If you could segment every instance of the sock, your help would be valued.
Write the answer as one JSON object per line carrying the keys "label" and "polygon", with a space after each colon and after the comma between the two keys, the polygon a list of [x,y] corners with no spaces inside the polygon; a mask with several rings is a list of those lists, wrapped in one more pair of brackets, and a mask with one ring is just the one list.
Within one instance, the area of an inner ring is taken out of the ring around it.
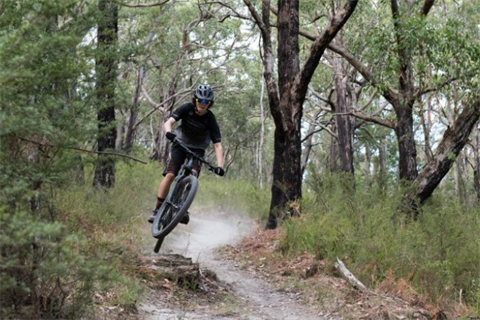
{"label": "sock", "polygon": [[157,197],[157,201],[156,205],[155,210],[159,209],[165,199],[163,198]]}

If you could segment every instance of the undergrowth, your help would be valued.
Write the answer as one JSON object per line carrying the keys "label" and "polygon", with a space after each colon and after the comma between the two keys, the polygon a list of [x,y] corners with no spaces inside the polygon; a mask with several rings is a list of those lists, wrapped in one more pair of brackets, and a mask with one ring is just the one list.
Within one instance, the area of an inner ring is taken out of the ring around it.
{"label": "undergrowth", "polygon": [[199,179],[199,188],[194,205],[202,207],[208,210],[215,210],[230,213],[236,213],[245,214],[255,219],[265,221],[267,220],[271,194],[269,189],[262,189],[256,185],[243,180],[232,180],[227,177],[224,178],[215,176],[209,173],[202,173]]}
{"label": "undergrowth", "polygon": [[[0,205],[0,222],[2,226],[0,236],[0,294],[2,298],[0,313],[2,319],[98,318],[95,306],[117,306],[125,310],[134,311],[142,290],[137,277],[137,268],[139,259],[140,237],[139,228],[145,225],[145,212],[150,209],[155,199],[156,182],[153,178],[157,170],[156,165],[140,166],[117,163],[116,186],[108,191],[95,189],[91,186],[92,170],[87,168],[84,179],[66,179],[61,186],[44,186],[37,194],[37,208],[32,212],[30,208],[31,195],[26,193],[23,203],[19,202],[14,206]],[[6,194],[16,191],[12,188],[2,190]]]}
{"label": "undergrowth", "polygon": [[[303,215],[298,219],[287,220],[283,225],[285,236],[281,243],[281,250],[287,255],[295,255],[305,251],[313,253],[320,259],[327,259],[333,263],[337,257],[344,261],[352,272],[367,286],[385,290],[394,283],[400,281],[407,284],[417,298],[440,306],[453,301],[462,301],[475,310],[480,312],[480,241],[478,237],[480,233],[480,209],[476,207],[470,210],[464,205],[442,195],[435,196],[422,208],[419,217],[416,221],[408,220],[397,211],[400,200],[398,196],[379,196],[382,192],[372,189],[364,191],[359,188],[345,191],[345,184],[340,178],[330,177],[315,180],[308,185],[309,190],[303,200]],[[398,195],[403,194],[398,191],[393,193]]]}

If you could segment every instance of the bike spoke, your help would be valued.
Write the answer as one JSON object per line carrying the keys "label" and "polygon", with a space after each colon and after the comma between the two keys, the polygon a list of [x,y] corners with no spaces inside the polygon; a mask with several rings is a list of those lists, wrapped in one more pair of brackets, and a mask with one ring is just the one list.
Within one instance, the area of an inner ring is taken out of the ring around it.
{"label": "bike spoke", "polygon": [[198,187],[198,183],[195,177],[189,176],[179,181],[171,192],[171,194],[162,208],[162,212],[159,212],[160,215],[157,219],[157,224],[154,224],[152,231],[157,240],[160,237],[164,237],[170,232],[171,232],[180,220],[180,215],[186,213],[194,198]]}

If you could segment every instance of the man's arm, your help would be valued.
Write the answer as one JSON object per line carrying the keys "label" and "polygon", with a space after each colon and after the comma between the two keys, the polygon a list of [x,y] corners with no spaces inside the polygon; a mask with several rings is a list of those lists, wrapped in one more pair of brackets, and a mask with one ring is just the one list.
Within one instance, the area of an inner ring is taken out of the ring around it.
{"label": "man's arm", "polygon": [[223,167],[223,148],[221,142],[217,142],[219,143],[215,143],[214,146],[216,157],[218,167],[224,168]]}
{"label": "man's arm", "polygon": [[172,117],[170,117],[164,124],[164,129],[165,133],[167,132],[171,132],[172,130],[173,124],[177,121]]}

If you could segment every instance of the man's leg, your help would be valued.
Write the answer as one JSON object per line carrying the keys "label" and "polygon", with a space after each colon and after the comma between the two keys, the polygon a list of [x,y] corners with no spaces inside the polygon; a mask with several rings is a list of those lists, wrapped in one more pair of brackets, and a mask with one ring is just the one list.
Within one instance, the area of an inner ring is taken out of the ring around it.
{"label": "man's leg", "polygon": [[172,173],[167,173],[160,183],[159,188],[157,194],[157,200],[155,208],[152,213],[148,219],[148,222],[153,223],[155,215],[156,215],[158,210],[161,206],[163,202],[166,198],[170,189],[170,187],[173,182],[176,176]]}
{"label": "man's leg", "polygon": [[175,175],[172,173],[167,173],[164,178],[160,183],[157,195],[160,198],[165,199],[167,196],[170,189],[170,187],[173,182],[175,178]]}
{"label": "man's leg", "polygon": [[[193,175],[198,178],[201,170],[202,164],[200,161],[196,160],[195,160],[193,165],[192,172]],[[187,211],[184,216],[180,222],[180,223],[184,224],[188,224],[190,219],[189,217],[190,213],[191,212]],[[193,151],[202,157],[204,156],[204,150],[200,149],[195,149],[191,150]]]}

